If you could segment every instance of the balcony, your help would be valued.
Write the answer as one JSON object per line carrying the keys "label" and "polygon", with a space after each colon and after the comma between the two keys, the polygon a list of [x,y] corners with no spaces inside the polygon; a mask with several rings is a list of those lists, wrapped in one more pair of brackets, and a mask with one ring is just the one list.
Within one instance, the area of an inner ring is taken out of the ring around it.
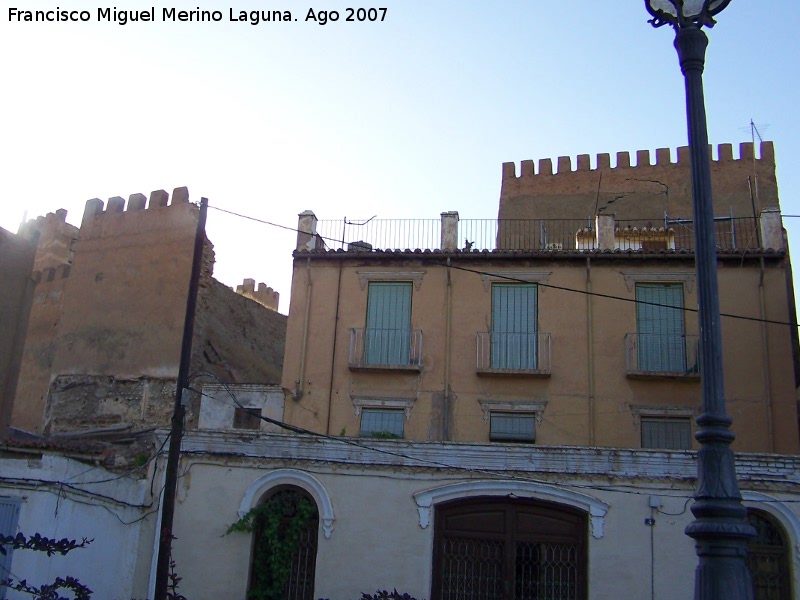
{"label": "balcony", "polygon": [[626,357],[626,369],[628,378],[656,378],[698,380],[700,376],[699,363],[699,335],[645,334],[627,333],[625,337]]}
{"label": "balcony", "polygon": [[546,333],[477,332],[477,375],[519,375],[541,377],[549,377],[551,373],[551,335]]}
{"label": "balcony", "polygon": [[352,328],[350,338],[349,369],[354,370],[412,371],[419,372],[422,366],[422,330],[381,329],[369,328]]}

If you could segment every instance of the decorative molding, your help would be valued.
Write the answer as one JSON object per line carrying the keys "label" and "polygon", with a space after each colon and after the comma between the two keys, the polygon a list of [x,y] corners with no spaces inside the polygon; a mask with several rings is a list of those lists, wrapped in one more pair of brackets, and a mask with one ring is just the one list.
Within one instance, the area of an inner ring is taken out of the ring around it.
{"label": "decorative molding", "polygon": [[351,400],[354,407],[356,416],[360,416],[361,412],[363,408],[377,408],[400,409],[404,410],[406,421],[409,421],[411,413],[417,398],[391,398],[368,396],[355,396],[351,395]]}
{"label": "decorative molding", "polygon": [[480,276],[486,293],[490,291],[492,282],[505,283],[513,282],[508,278],[530,283],[546,283],[552,271],[545,272],[523,271],[504,271],[501,273],[485,273]]}
{"label": "decorative molding", "polygon": [[534,413],[537,423],[541,425],[542,416],[547,404],[547,400],[535,401],[520,401],[508,400],[486,399],[479,399],[478,401],[483,412],[484,421],[488,423],[490,419],[490,414],[492,411],[516,413]]}
{"label": "decorative molding", "polygon": [[262,496],[270,489],[282,485],[290,485],[302,488],[314,498],[320,515],[324,537],[330,539],[334,526],[333,525],[335,518],[330,497],[325,487],[313,476],[305,472],[294,469],[278,469],[256,479],[248,488],[245,493],[238,512],[240,518],[257,505]]}
{"label": "decorative molding", "polygon": [[627,287],[629,291],[633,291],[635,283],[684,283],[688,293],[692,293],[696,275],[694,271],[671,272],[624,271],[621,271]]}
{"label": "decorative molding", "polygon": [[513,480],[480,480],[446,485],[418,492],[413,495],[418,508],[420,528],[429,527],[432,508],[437,504],[457,499],[485,496],[510,496],[543,500],[571,506],[589,513],[593,538],[599,539],[603,537],[604,518],[609,509],[610,505],[589,495],[542,483]]}
{"label": "decorative molding", "polygon": [[373,281],[409,281],[413,282],[415,289],[419,291],[422,281],[426,271],[410,271],[396,269],[398,270],[366,271],[356,271],[362,291],[366,289],[367,283]]}
{"label": "decorative molding", "polygon": [[762,493],[753,491],[741,491],[744,505],[764,511],[774,517],[781,525],[791,540],[791,545],[794,550],[793,554],[795,567],[793,571],[797,572],[797,569],[800,565],[800,518],[778,499]]}

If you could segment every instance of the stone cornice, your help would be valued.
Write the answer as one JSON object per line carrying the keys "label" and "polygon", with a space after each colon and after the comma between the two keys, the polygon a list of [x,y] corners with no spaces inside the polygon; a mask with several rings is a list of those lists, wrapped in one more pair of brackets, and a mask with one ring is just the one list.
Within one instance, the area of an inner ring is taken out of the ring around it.
{"label": "stone cornice", "polygon": [[[332,463],[351,467],[429,469],[449,468],[501,475],[523,472],[545,475],[621,478],[667,479],[677,482],[693,482],[697,475],[697,456],[695,451],[666,451],[635,449],[578,447],[572,446],[553,447],[509,444],[427,442],[403,440],[368,440],[357,438],[325,438],[313,436],[243,432],[220,432],[191,430],[185,434],[182,444],[183,455],[196,454],[271,460],[284,460]],[[736,454],[737,475],[741,483],[750,482],[800,485],[800,455]],[[159,437],[164,438],[167,431],[159,431]]]}

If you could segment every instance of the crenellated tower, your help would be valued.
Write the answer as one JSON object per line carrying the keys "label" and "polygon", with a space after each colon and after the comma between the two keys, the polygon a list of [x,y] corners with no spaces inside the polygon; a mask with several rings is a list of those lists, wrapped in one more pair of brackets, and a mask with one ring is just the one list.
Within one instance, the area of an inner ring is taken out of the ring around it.
{"label": "crenellated tower", "polygon": [[[551,159],[540,159],[536,168],[533,160],[522,160],[518,176],[515,163],[503,163],[499,213],[499,219],[581,219],[603,214],[615,214],[618,219],[658,219],[668,215],[674,218],[691,218],[691,173],[688,147],[679,147],[674,161],[669,148],[657,148],[653,161],[649,150],[640,150],[635,153],[636,164],[632,166],[629,152],[618,152],[613,168],[609,153],[597,154],[594,169],[588,154],[578,155],[575,169],[569,156],[558,157],[555,170]],[[779,208],[773,143],[762,141],[757,158],[752,143],[740,143],[738,157],[734,157],[732,144],[719,144],[715,158],[710,145],[712,184],[715,212],[719,216],[752,217],[765,209]]]}

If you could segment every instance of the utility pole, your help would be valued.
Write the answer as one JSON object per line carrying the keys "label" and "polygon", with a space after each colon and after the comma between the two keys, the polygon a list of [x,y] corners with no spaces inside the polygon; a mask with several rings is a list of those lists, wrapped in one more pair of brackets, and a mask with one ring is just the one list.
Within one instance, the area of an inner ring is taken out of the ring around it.
{"label": "utility pole", "polygon": [[166,600],[168,588],[173,524],[179,461],[185,411],[184,399],[189,402],[188,380],[192,350],[192,341],[199,284],[205,238],[205,227],[208,202],[207,198],[202,198],[195,237],[192,267],[186,306],[182,344],[173,415],[171,421],[171,429],[165,477],[165,485],[161,510],[161,526],[159,548],[157,561],[154,600]]}

